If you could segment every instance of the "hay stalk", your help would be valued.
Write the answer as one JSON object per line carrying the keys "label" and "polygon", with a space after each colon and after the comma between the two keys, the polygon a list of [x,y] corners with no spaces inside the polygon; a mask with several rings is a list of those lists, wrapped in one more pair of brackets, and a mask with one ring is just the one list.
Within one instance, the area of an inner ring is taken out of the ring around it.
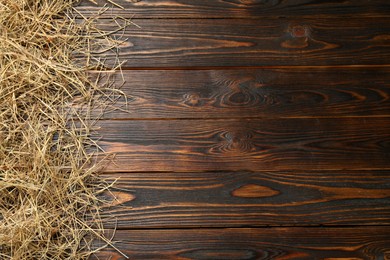
{"label": "hay stalk", "polygon": [[20,260],[29,259],[87,259],[96,249],[91,248],[91,242],[95,237],[110,243],[104,236],[104,230],[99,212],[104,201],[99,198],[101,194],[111,186],[99,177],[98,173],[105,161],[106,155],[99,148],[91,135],[94,131],[94,123],[101,116],[96,112],[98,107],[101,111],[113,104],[122,94],[111,82],[100,75],[92,77],[89,71],[107,69],[97,56],[97,52],[115,50],[119,42],[110,38],[111,33],[98,29],[95,18],[76,18],[77,13],[73,8],[77,1],[73,0],[0,0],[0,258]]}

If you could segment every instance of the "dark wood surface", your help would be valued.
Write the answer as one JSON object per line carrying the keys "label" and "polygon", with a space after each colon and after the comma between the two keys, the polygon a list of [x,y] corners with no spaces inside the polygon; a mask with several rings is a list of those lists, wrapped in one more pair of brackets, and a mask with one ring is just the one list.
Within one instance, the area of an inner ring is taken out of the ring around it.
{"label": "dark wood surface", "polygon": [[[305,260],[318,259],[332,260],[389,259],[390,227],[357,227],[352,228],[287,228],[253,229],[244,228],[240,229],[188,229],[158,230],[118,230],[114,239],[121,240],[115,245],[132,259],[227,259],[236,260],[259,259],[301,259]],[[126,259],[118,253],[110,249],[96,255],[102,259],[109,257],[113,260]]]}
{"label": "dark wood surface", "polygon": [[[115,8],[107,11],[99,22],[102,28],[111,29],[115,26],[108,18],[119,16],[130,19],[140,27],[130,26],[122,37],[121,58],[127,60],[123,68],[124,85],[122,89],[127,96],[127,105],[124,99],[118,101],[122,110],[108,111],[99,123],[101,137],[100,144],[106,151],[116,153],[114,163],[107,166],[102,174],[111,182],[117,179],[116,189],[103,195],[112,204],[104,208],[102,215],[109,232],[116,228],[116,247],[134,259],[390,259],[390,17],[390,2],[385,0],[329,1],[299,0],[295,1],[263,0],[117,0],[126,10]],[[110,247],[97,254],[100,259],[125,259]],[[78,8],[87,16],[100,8],[84,0]],[[103,54],[109,64],[113,64],[114,53]],[[123,76],[118,73],[113,76],[121,83]]]}
{"label": "dark wood surface", "polygon": [[[356,68],[304,68],[291,67],[287,68],[261,69],[197,70],[128,70],[123,72],[123,76],[126,82],[122,88],[127,97],[127,107],[125,98],[120,100],[118,104],[124,110],[107,111],[103,117],[107,119],[160,119],[230,118],[258,118],[301,117],[348,117],[355,116],[374,117],[390,115],[390,67]],[[121,81],[122,75],[118,72],[113,79]]]}
{"label": "dark wood surface", "polygon": [[[116,0],[114,1],[126,9],[116,9],[114,14],[133,19],[142,18],[186,18],[190,19],[197,18],[245,18],[245,19],[277,17],[290,17],[294,16],[299,17],[324,17],[333,16],[366,18],[367,17],[388,17],[390,10],[390,2],[383,0],[345,0],[341,1],[327,0],[297,0],[293,1],[275,0]],[[106,1],[102,0],[97,0],[98,6],[85,0],[78,9],[85,14],[90,14],[99,10]],[[106,12],[105,17],[112,17],[112,12]]]}
{"label": "dark wood surface", "polygon": [[105,176],[110,183],[117,181],[117,189],[105,194],[104,198],[111,202],[111,206],[104,209],[102,215],[107,226],[111,228],[116,226],[121,229],[141,228],[214,227],[273,226],[285,225],[300,226],[311,226],[326,225],[330,226],[345,225],[390,225],[390,171],[360,171],[334,170],[325,171],[235,172],[175,173],[153,173],[109,174]]}
{"label": "dark wood surface", "polygon": [[147,120],[103,121],[99,123],[102,137],[100,144],[105,151],[116,154],[115,163],[108,166],[105,170],[110,172],[169,171],[178,171],[195,172],[228,170],[232,171],[247,170],[251,171],[266,170],[317,170],[340,169],[390,169],[390,118],[368,118],[264,119],[179,120]]}
{"label": "dark wood surface", "polygon": [[[273,19],[191,19],[159,19],[157,24],[155,19],[139,19],[134,21],[139,27],[131,26],[123,36],[127,41],[121,45],[121,58],[127,60],[125,67],[166,67],[255,66],[280,66],[315,65],[319,66],[342,65],[386,65],[390,59],[390,18],[343,18],[337,19],[329,18]],[[114,59],[115,53],[103,54],[110,64]],[[102,28],[111,31],[115,28],[106,24],[102,20]]]}

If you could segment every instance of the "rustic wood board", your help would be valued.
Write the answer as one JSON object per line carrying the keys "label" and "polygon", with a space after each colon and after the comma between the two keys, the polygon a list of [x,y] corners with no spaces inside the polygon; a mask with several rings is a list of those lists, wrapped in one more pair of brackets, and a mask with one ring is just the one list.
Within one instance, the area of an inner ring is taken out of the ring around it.
{"label": "rustic wood board", "polygon": [[[105,113],[104,119],[117,119],[168,118],[173,119],[200,118],[269,118],[292,117],[344,117],[357,116],[374,117],[390,115],[390,68],[386,67],[362,68],[291,68],[257,69],[201,70],[129,70],[123,71],[124,84],[122,90],[128,99],[123,98],[116,104],[124,110],[117,110]],[[119,72],[112,78],[118,82],[122,82],[122,76]]]}
{"label": "rustic wood board", "polygon": [[[123,68],[123,76],[126,81],[122,89],[128,95],[127,104],[123,98],[118,103],[125,111],[109,111],[98,124],[101,148],[116,154],[115,163],[104,169],[103,175],[111,182],[118,178],[116,189],[103,196],[113,202],[101,212],[107,228],[119,228],[114,239],[118,248],[135,259],[390,259],[390,62],[390,2],[383,0],[329,1],[299,0],[295,1],[241,0],[118,0],[126,9],[109,9],[99,21],[101,28],[110,30],[115,27],[108,18],[119,16],[130,19],[140,27],[130,26],[123,35],[124,42],[120,46],[121,59],[127,60]],[[124,259],[116,250],[108,248],[98,254],[101,259]],[[84,0],[78,8],[86,17],[99,8]],[[116,54],[110,53],[102,56],[112,66]],[[122,74],[108,73],[121,83]]]}
{"label": "rustic wood board", "polygon": [[[323,228],[287,228],[257,229],[183,229],[161,230],[117,230],[114,239],[120,241],[115,245],[132,259],[230,259],[234,260],[263,259],[301,259],[305,260],[312,259],[338,260],[377,259],[388,259],[390,255],[390,227]],[[106,249],[96,255],[101,259],[109,257],[113,260],[126,259],[113,249]]]}
{"label": "rustic wood board", "polygon": [[[276,17],[289,17],[293,16],[306,17],[336,16],[365,18],[368,17],[388,17],[390,10],[390,5],[389,1],[383,0],[353,0],[335,1],[297,0],[293,1],[267,0],[250,0],[248,1],[236,0],[153,0],[116,0],[114,1],[126,9],[122,10],[118,8],[105,14],[106,17],[112,17],[113,14],[122,16],[128,18],[244,18],[249,19],[253,18]],[[98,6],[88,1],[84,1],[78,8],[85,15],[92,14],[100,9],[107,2],[103,0],[97,0]]]}
{"label": "rustic wood board", "polygon": [[345,171],[313,171],[255,172],[163,173],[132,173],[108,174],[104,176],[111,183],[116,181],[116,188],[110,193],[105,194],[105,199],[112,202],[110,207],[104,208],[102,215],[107,227],[124,229],[139,228],[216,227],[265,226],[293,225],[297,226],[330,225],[390,225],[390,171]]}
{"label": "rustic wood board", "polygon": [[303,119],[270,119],[194,120],[163,120],[103,121],[99,123],[102,137],[100,143],[104,150],[116,154],[115,164],[111,164],[105,171],[112,172],[167,171],[183,171],[187,172],[202,171],[217,171],[224,170],[233,171],[246,170],[251,171],[284,170],[369,169],[390,169],[390,118],[335,118]]}
{"label": "rustic wood board", "polygon": [[[244,19],[231,20],[227,19],[177,19],[173,20],[162,19],[157,22],[152,19],[139,19],[135,22],[141,27],[130,26],[123,36],[124,42],[120,49],[122,60],[127,60],[124,66],[133,68],[152,67],[169,67],[252,66],[286,66],[309,65],[313,66],[346,65],[386,65],[390,59],[390,18],[371,18],[361,19],[351,18],[345,19],[325,18],[285,19],[262,19],[258,20]],[[111,65],[115,59],[115,53],[106,53],[104,57]],[[115,30],[112,26],[108,25],[102,20],[102,29]]]}

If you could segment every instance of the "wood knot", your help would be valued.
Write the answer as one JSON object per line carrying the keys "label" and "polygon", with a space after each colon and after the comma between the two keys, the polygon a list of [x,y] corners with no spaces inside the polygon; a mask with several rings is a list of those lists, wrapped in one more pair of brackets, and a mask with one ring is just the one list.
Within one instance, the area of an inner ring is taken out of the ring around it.
{"label": "wood knot", "polygon": [[254,77],[242,77],[232,80],[222,87],[220,91],[221,93],[218,97],[220,101],[220,105],[230,107],[230,106],[239,107],[257,107],[264,102],[264,98],[261,94],[263,90],[260,90],[264,85],[260,80]]}
{"label": "wood knot", "polygon": [[223,154],[231,156],[241,156],[244,154],[251,154],[255,152],[259,149],[254,142],[253,137],[253,133],[250,131],[244,131],[234,130],[230,131],[226,130],[226,131],[217,132],[216,137],[218,138],[217,143],[210,148],[209,152],[213,154]]}
{"label": "wood knot", "polygon": [[238,92],[232,93],[229,97],[230,104],[239,105],[245,105],[249,103],[252,99],[251,95],[247,95],[249,94],[243,91],[242,92]]}
{"label": "wood knot", "polygon": [[305,48],[309,46],[310,32],[310,27],[306,25],[290,25],[288,29],[288,34],[287,39],[284,40],[281,45],[282,47],[292,49],[301,49]]}
{"label": "wood knot", "polygon": [[183,96],[183,101],[182,103],[187,106],[193,107],[200,106],[202,105],[202,101],[200,95],[196,93],[189,93],[184,95]]}
{"label": "wood knot", "polygon": [[242,186],[232,192],[232,195],[236,197],[248,198],[252,198],[271,197],[280,194],[280,192],[271,188],[264,186],[253,184],[248,184],[243,186]]}
{"label": "wood knot", "polygon": [[128,193],[122,192],[113,191],[105,193],[106,199],[106,200],[110,202],[106,204],[107,207],[111,207],[124,204],[135,199],[136,198],[135,195]]}
{"label": "wood knot", "polygon": [[221,134],[221,136],[224,140],[220,148],[221,151],[228,152],[235,152],[246,153],[254,151],[256,149],[253,143],[252,136],[252,134],[248,132],[234,132],[227,131]]}
{"label": "wood knot", "polygon": [[290,27],[290,34],[295,38],[304,38],[309,36],[309,34],[310,30],[309,30],[308,26],[304,25],[298,25]]}

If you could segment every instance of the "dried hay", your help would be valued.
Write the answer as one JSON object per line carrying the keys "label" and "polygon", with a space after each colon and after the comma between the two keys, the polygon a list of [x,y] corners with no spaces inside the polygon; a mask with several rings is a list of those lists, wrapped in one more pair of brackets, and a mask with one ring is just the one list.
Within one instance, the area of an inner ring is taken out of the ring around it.
{"label": "dried hay", "polygon": [[99,214],[102,202],[99,196],[110,187],[97,174],[104,161],[98,153],[102,153],[92,136],[93,124],[99,117],[96,111],[111,105],[122,94],[114,88],[112,83],[97,72],[93,78],[88,71],[107,69],[97,57],[102,51],[115,50],[120,41],[111,38],[111,34],[98,29],[95,22],[96,18],[74,18],[83,16],[72,8],[77,1],[71,0],[0,0],[0,259],[87,259],[96,249],[91,248],[91,242],[95,237],[110,243],[103,235],[103,227]]}

